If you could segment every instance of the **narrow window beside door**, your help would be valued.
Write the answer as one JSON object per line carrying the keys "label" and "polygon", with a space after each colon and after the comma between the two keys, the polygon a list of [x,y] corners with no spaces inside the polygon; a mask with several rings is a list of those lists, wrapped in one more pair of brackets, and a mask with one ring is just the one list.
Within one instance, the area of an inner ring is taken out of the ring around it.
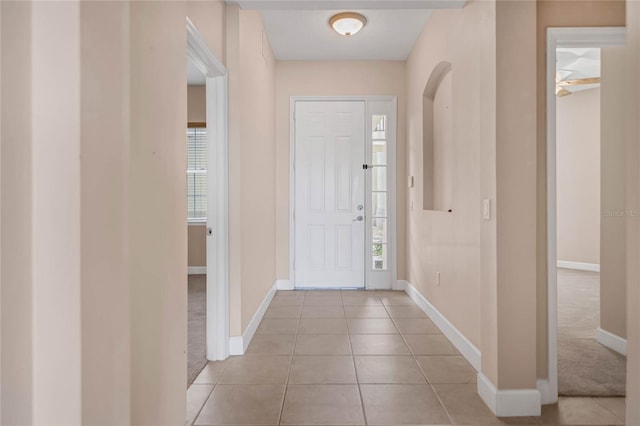
{"label": "narrow window beside door", "polygon": [[190,124],[187,130],[187,209],[188,207],[187,217],[189,222],[195,222],[206,221],[207,217],[207,134],[206,127]]}
{"label": "narrow window beside door", "polygon": [[372,226],[372,266],[374,270],[387,270],[388,249],[387,224],[388,219],[387,210],[387,115],[372,115],[372,166],[371,174]]}

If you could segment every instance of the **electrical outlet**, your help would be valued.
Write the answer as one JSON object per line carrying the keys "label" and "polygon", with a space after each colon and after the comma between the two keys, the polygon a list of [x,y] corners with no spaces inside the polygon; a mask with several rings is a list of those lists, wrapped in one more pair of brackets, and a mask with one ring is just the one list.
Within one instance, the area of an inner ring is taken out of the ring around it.
{"label": "electrical outlet", "polygon": [[441,282],[441,276],[440,272],[437,272],[436,277],[436,285],[439,286],[440,286]]}

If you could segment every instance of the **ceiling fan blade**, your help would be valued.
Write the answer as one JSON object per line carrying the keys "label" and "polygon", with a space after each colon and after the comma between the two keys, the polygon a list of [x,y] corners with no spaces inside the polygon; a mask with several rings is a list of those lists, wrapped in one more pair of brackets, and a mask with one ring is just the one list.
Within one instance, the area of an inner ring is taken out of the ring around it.
{"label": "ceiling fan blade", "polygon": [[572,94],[573,93],[561,87],[557,87],[556,90],[556,96],[558,97],[562,97],[567,96]]}
{"label": "ceiling fan blade", "polygon": [[601,81],[600,77],[595,77],[591,78],[586,78],[569,80],[565,80],[557,82],[557,86],[558,85],[562,87],[571,86],[586,85],[595,84],[599,84]]}

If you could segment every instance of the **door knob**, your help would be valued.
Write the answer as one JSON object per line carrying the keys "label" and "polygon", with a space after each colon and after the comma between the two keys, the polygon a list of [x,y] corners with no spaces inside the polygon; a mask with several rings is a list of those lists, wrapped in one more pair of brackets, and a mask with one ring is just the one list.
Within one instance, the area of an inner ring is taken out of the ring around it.
{"label": "door knob", "polygon": [[354,219],[352,220],[355,221],[363,221],[364,217],[363,219],[363,216],[360,215],[358,216]]}

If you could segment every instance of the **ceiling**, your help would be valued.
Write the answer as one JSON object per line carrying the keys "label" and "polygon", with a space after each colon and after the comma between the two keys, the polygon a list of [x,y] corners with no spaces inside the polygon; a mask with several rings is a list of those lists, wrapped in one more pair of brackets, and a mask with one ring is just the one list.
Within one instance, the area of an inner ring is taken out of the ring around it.
{"label": "ceiling", "polygon": [[261,10],[265,29],[276,58],[280,60],[405,60],[422,31],[431,14],[430,10],[421,9],[413,10],[356,10],[367,18],[367,25],[356,35],[349,37],[340,36],[329,26],[328,21],[335,14],[345,10]]}
{"label": "ceiling", "polygon": [[227,0],[227,3],[232,3],[239,4],[241,8],[245,9],[264,10],[317,10],[340,9],[403,9],[403,10],[410,9],[437,9],[460,8],[466,4],[467,0]]}
{"label": "ceiling", "polygon": [[[259,10],[262,15],[266,32],[277,60],[405,60],[423,29],[433,10],[459,8],[464,6],[468,0],[227,0],[227,2],[239,4],[241,8]],[[369,22],[361,32],[349,38],[338,35],[329,26],[328,21],[332,15],[346,11],[361,12]]]}
{"label": "ceiling", "polygon": [[[600,48],[557,48],[556,57],[557,55],[557,71],[563,80],[569,80],[596,77],[600,77]],[[572,92],[587,90],[600,87],[600,84],[579,85],[564,88]]]}

